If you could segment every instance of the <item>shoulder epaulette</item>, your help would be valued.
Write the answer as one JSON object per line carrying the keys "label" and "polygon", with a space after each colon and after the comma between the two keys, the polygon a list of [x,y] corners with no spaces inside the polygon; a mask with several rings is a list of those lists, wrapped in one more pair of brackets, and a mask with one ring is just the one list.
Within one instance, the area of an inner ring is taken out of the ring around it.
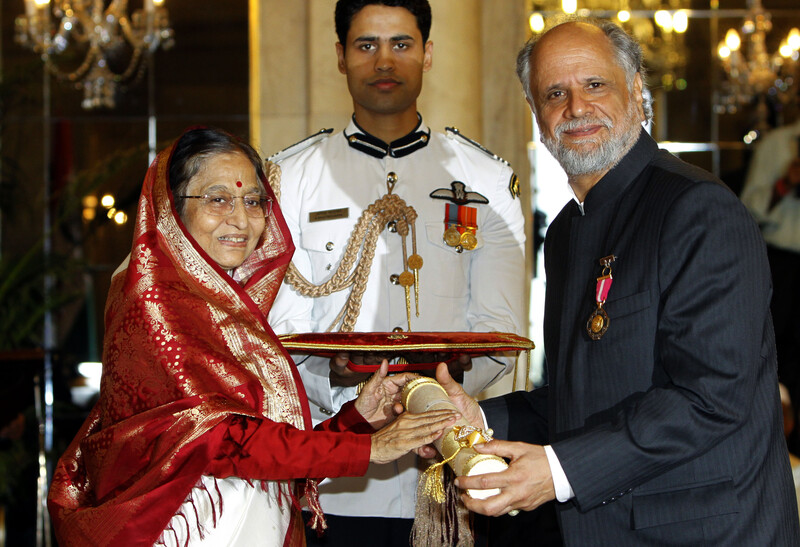
{"label": "shoulder epaulette", "polygon": [[306,149],[320,141],[330,136],[335,131],[331,128],[323,128],[317,132],[290,146],[268,157],[268,161],[275,163],[277,163]]}
{"label": "shoulder epaulette", "polygon": [[460,142],[468,144],[481,151],[496,160],[510,166],[510,163],[501,157],[492,152],[479,143],[465,136],[455,127],[445,127],[446,136]]}

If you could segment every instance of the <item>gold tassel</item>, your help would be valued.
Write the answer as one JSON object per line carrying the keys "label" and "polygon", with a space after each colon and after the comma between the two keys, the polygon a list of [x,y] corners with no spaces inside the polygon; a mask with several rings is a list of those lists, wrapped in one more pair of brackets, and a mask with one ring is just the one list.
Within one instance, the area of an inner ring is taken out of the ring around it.
{"label": "gold tassel", "polygon": [[422,494],[428,497],[439,504],[445,502],[445,495],[443,483],[443,468],[445,461],[431,465],[423,472],[420,481]]}

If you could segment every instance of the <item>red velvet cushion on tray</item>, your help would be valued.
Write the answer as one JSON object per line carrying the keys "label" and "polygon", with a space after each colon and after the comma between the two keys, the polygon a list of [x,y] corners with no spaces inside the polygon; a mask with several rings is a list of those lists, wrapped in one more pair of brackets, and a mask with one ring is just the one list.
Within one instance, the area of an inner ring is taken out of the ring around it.
{"label": "red velvet cushion on tray", "polygon": [[[440,362],[454,360],[460,353],[475,356],[494,353],[528,351],[535,346],[529,339],[510,333],[484,332],[336,332],[334,333],[302,333],[282,335],[278,338],[287,350],[294,353],[305,353],[323,356],[332,356],[340,352],[369,352],[384,356],[388,359],[400,358],[400,362],[390,364],[390,371],[399,371],[422,370],[433,368]],[[377,369],[375,365],[357,365],[351,362],[347,366],[357,372],[371,372]]]}

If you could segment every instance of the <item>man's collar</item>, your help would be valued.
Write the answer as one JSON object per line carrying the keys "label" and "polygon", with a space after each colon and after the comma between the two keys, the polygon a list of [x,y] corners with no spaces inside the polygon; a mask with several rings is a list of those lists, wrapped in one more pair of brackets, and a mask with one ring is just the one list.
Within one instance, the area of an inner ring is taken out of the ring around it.
{"label": "man's collar", "polygon": [[587,213],[599,208],[607,201],[614,199],[627,188],[640,173],[644,170],[658,150],[658,145],[646,131],[642,128],[638,139],[618,163],[595,184],[589,191],[584,200],[582,209]]}
{"label": "man's collar", "polygon": [[344,134],[350,147],[377,158],[383,158],[387,156],[398,158],[408,155],[426,146],[430,139],[430,129],[423,124],[421,117],[418,113],[418,124],[410,133],[388,144],[363,130],[357,123],[354,115]]}

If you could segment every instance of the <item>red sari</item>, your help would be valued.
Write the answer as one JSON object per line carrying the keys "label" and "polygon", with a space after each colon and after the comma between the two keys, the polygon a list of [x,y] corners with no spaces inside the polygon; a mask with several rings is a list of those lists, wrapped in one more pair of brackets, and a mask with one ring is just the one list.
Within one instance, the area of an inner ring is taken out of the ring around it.
{"label": "red sari", "polygon": [[[140,198],[133,242],[127,269],[114,276],[106,305],[102,384],[99,400],[55,469],[48,502],[60,545],[153,545],[202,475],[266,481],[289,481],[311,477],[359,475],[366,471],[370,452],[369,426],[351,406],[317,432],[311,431],[308,404],[297,369],[265,320],[295,248],[277,204],[267,221],[262,241],[235,273],[236,281],[209,258],[188,232],[176,213],[168,181],[171,149],[160,153],[148,170]],[[292,520],[283,545],[304,545],[304,534],[298,504],[293,502]],[[310,491],[305,494],[313,508],[314,494]],[[266,192],[275,199],[265,180]]]}

